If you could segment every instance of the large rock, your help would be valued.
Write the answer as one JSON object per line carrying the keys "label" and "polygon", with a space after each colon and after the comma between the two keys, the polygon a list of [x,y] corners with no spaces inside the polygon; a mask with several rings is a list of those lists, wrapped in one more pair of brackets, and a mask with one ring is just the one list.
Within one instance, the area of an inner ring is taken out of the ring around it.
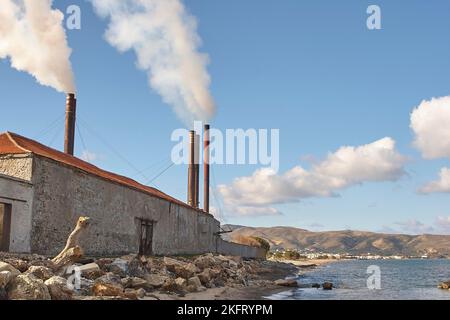
{"label": "large rock", "polygon": [[126,288],[130,288],[135,289],[145,288],[148,286],[148,282],[146,280],[136,277],[128,277],[121,279],[121,281],[122,285]]}
{"label": "large rock", "polygon": [[187,280],[184,278],[178,277],[180,278],[175,279],[175,283],[181,288],[183,288],[187,286]]}
{"label": "large rock", "polygon": [[5,263],[6,262],[21,272],[25,272],[29,268],[29,264],[25,261],[20,259],[6,259]]}
{"label": "large rock", "polygon": [[125,260],[120,258],[117,258],[110,264],[106,266],[106,270],[109,272],[113,273],[121,277],[125,277],[127,275],[128,271],[128,261]]}
{"label": "large rock", "polygon": [[161,287],[161,291],[170,292],[177,292],[181,290],[182,289],[177,282],[177,281],[171,278],[167,278],[163,285]]}
{"label": "large rock", "polygon": [[147,283],[147,287],[154,288],[158,288],[162,287],[167,280],[170,279],[169,277],[157,274],[147,274],[144,279],[145,279]]}
{"label": "large rock", "polygon": [[0,272],[4,271],[8,271],[11,272],[13,276],[17,276],[21,274],[21,272],[11,265],[7,263],[0,261]]}
{"label": "large rock", "polygon": [[136,300],[141,299],[145,297],[146,292],[143,288],[137,290],[135,289],[126,289],[123,295],[124,298],[132,300]]}
{"label": "large rock", "polygon": [[97,279],[94,284],[92,291],[95,296],[120,296],[123,294],[124,290],[123,286],[122,286],[120,277],[112,273],[109,273]]}
{"label": "large rock", "polygon": [[127,274],[132,277],[139,277],[141,278],[145,276],[148,272],[142,261],[138,257],[134,257],[128,264],[128,270]]}
{"label": "large rock", "polygon": [[0,274],[0,289],[3,289],[7,287],[7,286],[14,277],[15,277],[12,272],[8,271],[1,271]]}
{"label": "large rock", "polygon": [[192,292],[196,292],[202,290],[203,288],[202,284],[199,278],[200,277],[195,276],[188,279],[187,286],[188,291]]}
{"label": "large rock", "polygon": [[26,272],[26,274],[31,274],[40,279],[44,281],[45,281],[49,279],[54,275],[51,269],[48,268],[43,266],[31,266]]}
{"label": "large rock", "polygon": [[291,287],[298,287],[298,282],[294,279],[279,279],[274,282],[274,284],[278,286]]}
{"label": "large rock", "polygon": [[450,281],[445,281],[447,282],[443,282],[438,285],[439,290],[440,289],[449,290],[450,288]]}
{"label": "large rock", "polygon": [[332,290],[333,288],[333,283],[329,282],[324,282],[322,285],[323,290]]}
{"label": "large rock", "polygon": [[211,285],[211,281],[215,278],[216,274],[217,273],[211,272],[213,271],[209,268],[205,268],[202,272],[197,275],[197,276],[200,280],[203,286],[210,287]]}
{"label": "large rock", "polygon": [[211,254],[207,254],[198,257],[194,260],[194,264],[200,269],[203,270],[206,268],[211,268],[215,266],[216,266],[216,260],[215,260],[213,255]]}
{"label": "large rock", "polygon": [[52,300],[71,300],[74,293],[71,289],[68,288],[66,279],[58,276],[54,276],[45,281],[45,284],[48,288]]}
{"label": "large rock", "polygon": [[173,273],[178,277],[181,277],[187,279],[195,275],[195,273],[200,272],[199,268],[194,264],[192,263],[188,263],[171,258],[165,257],[164,259],[164,263],[166,267],[167,270]]}
{"label": "large rock", "polygon": [[8,287],[8,299],[13,300],[50,300],[51,298],[49,291],[47,287],[42,280],[38,278],[31,274],[21,274],[16,277],[10,284]]}

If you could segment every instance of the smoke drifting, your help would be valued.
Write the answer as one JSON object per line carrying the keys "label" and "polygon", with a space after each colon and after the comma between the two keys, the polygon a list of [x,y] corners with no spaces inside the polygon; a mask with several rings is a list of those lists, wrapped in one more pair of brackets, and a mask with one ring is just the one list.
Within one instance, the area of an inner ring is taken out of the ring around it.
{"label": "smoke drifting", "polygon": [[150,86],[162,96],[164,101],[172,106],[179,117],[187,124],[191,125],[193,120],[207,120],[214,114],[215,108],[213,99],[209,91],[210,77],[206,67],[209,61],[208,56],[198,51],[201,41],[196,31],[196,19],[187,13],[184,6],[180,0],[91,0],[99,16],[110,19],[109,25],[105,35],[107,41],[121,52],[132,50],[136,53],[138,68],[148,73]]}
{"label": "smoke drifting", "polygon": [[49,86],[61,92],[75,92],[74,78],[70,61],[71,50],[68,45],[63,24],[64,14],[58,10],[52,9],[52,0],[0,0],[0,59],[9,58],[12,67],[20,71],[28,72],[42,85]]}

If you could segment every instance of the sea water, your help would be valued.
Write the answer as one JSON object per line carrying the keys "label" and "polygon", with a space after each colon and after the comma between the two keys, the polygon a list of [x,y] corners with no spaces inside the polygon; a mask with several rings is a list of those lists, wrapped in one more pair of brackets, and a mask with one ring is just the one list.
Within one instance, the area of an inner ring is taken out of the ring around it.
{"label": "sea water", "polygon": [[[450,260],[439,259],[435,260],[352,260],[332,262],[300,275],[297,279],[300,285],[308,285],[314,283],[332,282],[336,288],[329,291],[313,288],[298,288],[267,297],[273,299],[316,300],[366,300],[429,299],[450,300],[450,290],[437,289],[437,285],[441,282],[450,280]],[[372,280],[374,276],[379,277],[378,282]],[[373,283],[378,283],[378,289],[374,289]],[[379,274],[374,274],[372,270],[378,270]]]}

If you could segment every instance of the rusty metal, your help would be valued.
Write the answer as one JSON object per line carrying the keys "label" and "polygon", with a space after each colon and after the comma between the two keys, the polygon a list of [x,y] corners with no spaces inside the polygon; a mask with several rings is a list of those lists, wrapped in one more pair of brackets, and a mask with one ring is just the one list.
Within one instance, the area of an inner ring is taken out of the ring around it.
{"label": "rusty metal", "polygon": [[197,208],[199,207],[199,190],[200,184],[199,180],[200,176],[199,172],[200,166],[199,167],[200,149],[200,136],[196,134],[195,137],[195,162],[194,169],[195,167],[194,184],[194,207]]}
{"label": "rusty metal", "polygon": [[203,152],[204,170],[204,211],[209,213],[209,199],[210,177],[210,152],[209,148],[210,144],[210,125],[206,124],[205,126],[204,124],[204,150]]}
{"label": "rusty metal", "polygon": [[195,162],[195,131],[190,131],[189,134],[189,157],[188,178],[188,192],[187,201],[190,206],[194,206],[195,199],[194,198],[195,176],[195,170],[194,166]]}
{"label": "rusty metal", "polygon": [[76,114],[76,101],[75,94],[71,93],[67,95],[66,104],[66,114],[65,129],[64,152],[70,155],[74,155],[75,134]]}

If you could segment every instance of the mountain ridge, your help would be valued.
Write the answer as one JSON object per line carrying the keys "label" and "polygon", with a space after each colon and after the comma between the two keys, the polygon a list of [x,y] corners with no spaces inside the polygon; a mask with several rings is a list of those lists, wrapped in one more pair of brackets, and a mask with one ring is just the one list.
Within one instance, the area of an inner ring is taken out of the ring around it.
{"label": "mountain ridge", "polygon": [[[232,240],[241,236],[256,236],[266,239],[270,244],[272,249],[291,249],[304,250],[306,249],[318,252],[340,254],[345,253],[355,255],[373,254],[380,255],[393,255],[420,256],[425,254],[430,256],[437,257],[441,256],[450,257],[450,235],[435,235],[431,234],[415,235],[381,233],[366,231],[347,230],[315,232],[303,229],[288,226],[266,227],[249,227],[243,226],[237,229],[235,225],[231,233],[226,234],[227,239]],[[227,225],[224,225],[222,229],[227,230]]]}

